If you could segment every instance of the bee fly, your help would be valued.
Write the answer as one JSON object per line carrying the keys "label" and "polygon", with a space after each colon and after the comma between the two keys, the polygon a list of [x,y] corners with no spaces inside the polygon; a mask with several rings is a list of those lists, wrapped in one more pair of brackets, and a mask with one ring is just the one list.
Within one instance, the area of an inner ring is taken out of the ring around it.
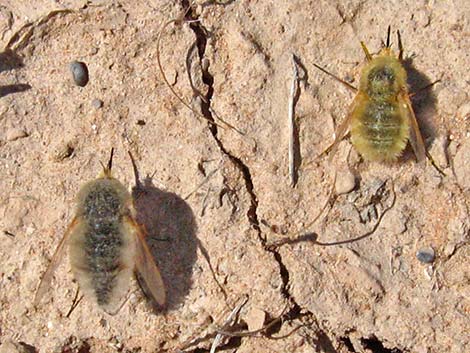
{"label": "bee fly", "polygon": [[[357,92],[356,96],[350,106],[348,115],[338,127],[335,134],[335,141],[325,152],[331,150],[335,151],[339,143],[345,136],[350,128],[352,144],[365,160],[386,162],[395,161],[402,153],[409,140],[418,162],[425,161],[426,151],[410,99],[407,83],[407,74],[403,65],[403,47],[399,30],[397,33],[399,54],[395,55],[390,44],[390,27],[389,25],[386,43],[377,56],[372,57],[365,44],[360,42],[367,61],[362,70],[358,89],[330,73],[318,65],[313,64],[319,69],[344,84],[353,91]],[[424,88],[434,85],[437,81]]]}
{"label": "bee fly", "polygon": [[117,313],[125,301],[124,298],[128,291],[130,279],[135,270],[144,281],[147,289],[155,301],[161,306],[165,305],[166,296],[163,281],[144,238],[144,233],[142,229],[136,222],[132,196],[120,182],[112,176],[111,172],[113,153],[113,148],[108,164],[97,178],[87,183],[80,189],[77,198],[76,214],[65,233],[54,254],[52,260],[39,285],[34,301],[35,305],[39,304],[41,300],[50,287],[53,274],[63,257],[65,248],[68,246],[70,260],[72,271],[86,297],[93,298],[102,309],[109,314],[113,315]]}

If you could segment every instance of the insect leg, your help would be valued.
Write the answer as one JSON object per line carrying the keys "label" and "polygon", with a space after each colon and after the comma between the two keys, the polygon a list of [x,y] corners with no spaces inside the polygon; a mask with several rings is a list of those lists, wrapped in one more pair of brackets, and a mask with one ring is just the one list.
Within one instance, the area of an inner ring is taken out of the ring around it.
{"label": "insect leg", "polygon": [[339,82],[345,85],[346,87],[354,92],[357,92],[358,89],[349,83],[333,74],[328,71],[320,66],[314,63],[313,64],[314,66],[321,71],[325,73]]}
{"label": "insect leg", "polygon": [[68,313],[67,312],[66,318],[69,318],[72,313],[79,304],[83,298],[84,297],[83,295],[79,298],[78,299],[79,293],[79,287],[77,284],[77,288],[75,296],[71,306]]}
{"label": "insect leg", "polygon": [[441,82],[441,79],[439,79],[435,81],[423,87],[422,87],[415,92],[410,93],[409,96],[411,98],[417,94],[432,87],[433,86],[437,83]]}

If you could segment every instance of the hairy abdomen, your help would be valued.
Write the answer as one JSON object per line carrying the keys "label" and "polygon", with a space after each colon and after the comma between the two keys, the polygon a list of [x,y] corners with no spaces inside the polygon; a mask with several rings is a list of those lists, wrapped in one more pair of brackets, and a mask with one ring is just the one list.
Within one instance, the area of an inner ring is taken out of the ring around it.
{"label": "hairy abdomen", "polygon": [[125,206],[128,196],[126,191],[112,180],[101,179],[87,184],[80,192],[77,214],[80,219],[80,225],[71,236],[69,247],[71,266],[75,276],[79,283],[80,288],[87,296],[94,297],[99,306],[111,314],[117,312],[124,299],[134,268],[135,248],[134,239],[130,233],[123,228],[123,215],[130,211]]}
{"label": "hairy abdomen", "polygon": [[405,119],[406,115],[399,109],[402,109],[396,100],[370,100],[365,95],[362,99],[362,104],[358,104],[354,111],[351,126],[351,133],[352,143],[364,159],[372,161],[393,161],[397,159],[405,148],[409,135],[409,130],[408,121]]}
{"label": "hairy abdomen", "polygon": [[84,238],[85,262],[89,270],[89,275],[91,276],[97,301],[99,305],[105,305],[109,303],[112,292],[116,284],[116,278],[120,272],[121,262],[120,256],[123,245],[123,241],[122,236],[115,224],[100,224],[98,229],[90,230],[85,234]]}
{"label": "hairy abdomen", "polygon": [[118,310],[128,289],[130,277],[132,276],[134,265],[132,261],[133,258],[134,248],[130,238],[124,233],[120,231],[119,225],[104,225],[100,228],[93,229],[89,224],[84,224],[81,232],[77,232],[75,236],[71,238],[69,250],[72,270],[79,283],[81,290],[88,296],[94,297],[99,306],[109,313],[113,313]]}

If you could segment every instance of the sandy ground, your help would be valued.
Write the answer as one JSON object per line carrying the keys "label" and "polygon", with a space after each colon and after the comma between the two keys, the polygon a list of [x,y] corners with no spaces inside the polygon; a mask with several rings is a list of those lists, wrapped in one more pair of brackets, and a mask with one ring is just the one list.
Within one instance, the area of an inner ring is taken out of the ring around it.
{"label": "sandy ground", "polygon": [[[2,0],[0,8],[0,136],[0,352],[209,352],[211,347],[223,352],[405,352],[428,353],[469,351],[470,341],[469,203],[470,181],[470,4],[466,0],[385,2],[369,1],[195,1],[186,18],[200,20],[191,24],[169,25],[161,41],[161,61],[172,88],[199,113],[192,112],[171,93],[157,66],[157,38],[164,23],[179,16],[189,1],[36,1]],[[74,213],[74,196],[85,181],[95,178],[113,146],[116,150],[114,175],[131,189],[136,186],[127,150],[135,156],[142,184],[136,203],[139,221],[148,232],[147,240],[167,286],[168,304],[164,310],[154,310],[134,280],[128,300],[116,316],[108,315],[86,297],[68,316],[77,288],[66,258],[58,269],[47,299],[34,309],[32,302],[37,285]],[[398,163],[389,165],[363,162],[346,138],[333,160],[315,157],[332,142],[335,125],[344,118],[354,93],[312,66],[315,62],[356,86],[364,58],[359,42],[363,41],[376,54],[389,26],[402,32],[411,92],[439,78],[443,81],[413,97],[413,104],[428,150],[446,175],[442,175],[428,162],[424,169],[416,164],[410,147]],[[297,187],[290,186],[288,167],[288,106],[293,74],[292,54],[299,62],[299,97],[295,107],[298,138]],[[87,63],[91,80],[84,88],[74,85],[68,66],[74,59]],[[218,347],[214,344],[217,330],[235,332],[261,329],[266,324],[268,328],[246,337],[222,335]],[[415,254],[431,247],[436,259],[425,265]],[[364,239],[331,246],[327,244],[363,235]],[[329,199],[334,171],[338,173],[335,194]],[[242,132],[226,127],[218,116]]]}

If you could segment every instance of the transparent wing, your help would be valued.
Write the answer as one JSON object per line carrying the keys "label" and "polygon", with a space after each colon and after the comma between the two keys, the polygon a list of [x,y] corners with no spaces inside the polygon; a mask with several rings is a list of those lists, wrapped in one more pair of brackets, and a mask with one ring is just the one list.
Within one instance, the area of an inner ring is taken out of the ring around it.
{"label": "transparent wing", "polygon": [[359,100],[362,96],[360,92],[356,96],[352,102],[349,107],[347,116],[345,118],[337,128],[335,132],[335,138],[334,142],[321,153],[319,157],[326,153],[330,152],[330,156],[329,160],[331,161],[337,150],[339,144],[349,131],[349,129],[353,115],[353,113],[357,105]]}
{"label": "transparent wing", "polygon": [[78,223],[78,219],[76,216],[69,225],[56,250],[48,267],[41,280],[35,295],[34,302],[34,306],[38,305],[45,294],[49,289],[53,275],[63,257],[66,246],[65,246],[71,233],[75,230],[75,228]]}
{"label": "transparent wing", "polygon": [[130,216],[127,220],[132,226],[136,234],[136,268],[138,273],[144,281],[147,288],[150,292],[153,298],[160,306],[164,306],[166,302],[166,296],[165,287],[159,270],[155,263],[154,259],[144,238],[144,233],[141,227]]}
{"label": "transparent wing", "polygon": [[418,163],[424,163],[426,155],[426,151],[423,139],[419,129],[419,126],[414,113],[411,102],[407,93],[402,93],[401,97],[405,105],[406,110],[407,110],[410,123],[410,140],[409,140],[415,154]]}

